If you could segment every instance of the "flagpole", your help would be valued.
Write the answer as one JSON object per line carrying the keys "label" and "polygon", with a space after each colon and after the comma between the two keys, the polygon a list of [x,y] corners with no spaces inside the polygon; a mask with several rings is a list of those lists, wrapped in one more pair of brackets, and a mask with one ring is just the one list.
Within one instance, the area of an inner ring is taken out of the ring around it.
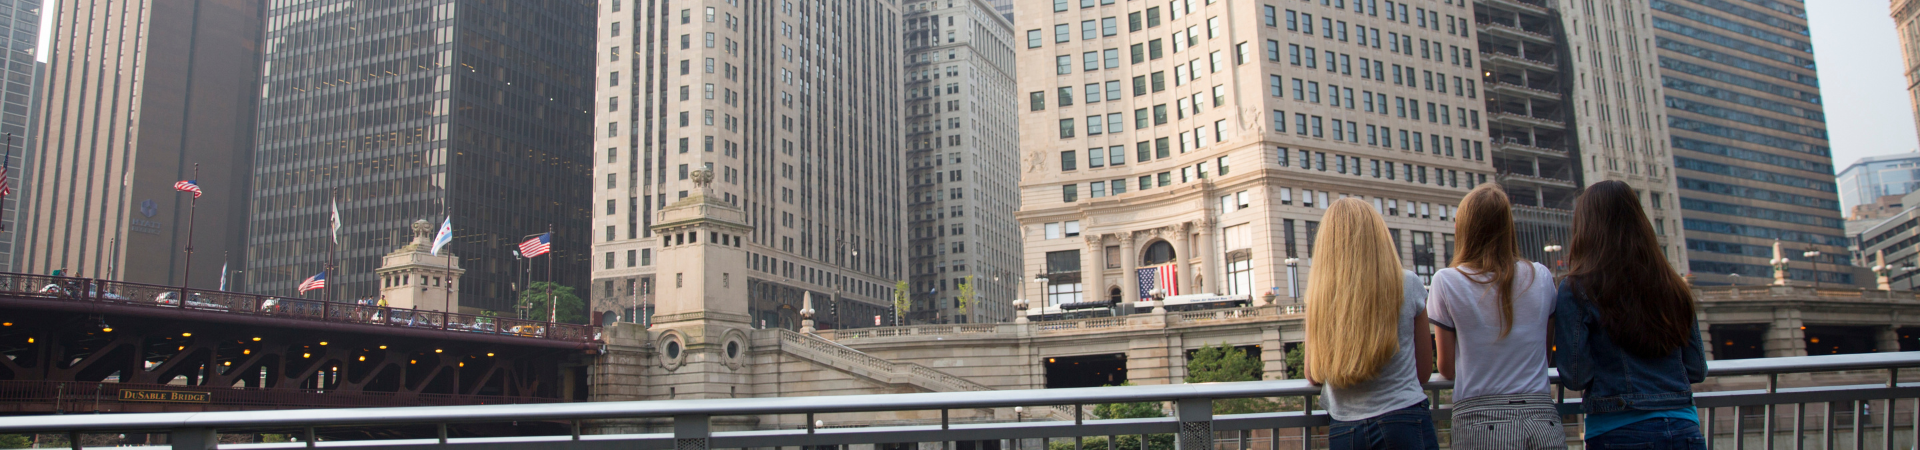
{"label": "flagpole", "polygon": [[[548,289],[550,316],[549,320],[550,324],[557,322],[557,299],[553,295],[552,261],[553,253],[550,248],[545,256],[547,257],[548,265],[547,275],[549,283]],[[547,233],[549,247],[552,243],[552,234],[553,227],[550,222]]]}
{"label": "flagpole", "polygon": [[[179,290],[180,294],[179,307],[184,309],[187,305],[187,288],[190,283],[191,265],[193,254],[194,223],[197,216],[197,194],[190,199],[189,232],[185,249],[185,266],[183,270],[183,281]],[[199,163],[194,163],[194,177],[189,179],[197,184]]]}

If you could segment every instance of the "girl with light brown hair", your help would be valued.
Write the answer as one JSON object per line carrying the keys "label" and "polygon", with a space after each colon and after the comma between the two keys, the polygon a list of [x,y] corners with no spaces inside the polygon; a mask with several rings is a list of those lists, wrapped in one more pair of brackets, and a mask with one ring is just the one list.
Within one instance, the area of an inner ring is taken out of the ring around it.
{"label": "girl with light brown hair", "polygon": [[1316,248],[1331,249],[1312,259],[1306,293],[1307,306],[1305,368],[1308,381],[1320,386],[1332,423],[1328,436],[1330,449],[1438,449],[1437,436],[1423,389],[1433,363],[1429,324],[1425,311],[1426,292],[1419,277],[1403,269],[1384,220],[1371,204],[1350,197],[1330,204],[1315,241]]}
{"label": "girl with light brown hair", "polygon": [[1496,183],[1480,185],[1465,196],[1455,217],[1458,248],[1451,267],[1434,274],[1428,300],[1428,311],[1437,331],[1437,361],[1440,374],[1455,381],[1455,403],[1451,437],[1454,448],[1499,449],[1565,449],[1565,435],[1550,391],[1547,373],[1551,315],[1557,298],[1551,272],[1545,266],[1520,258],[1516,231],[1508,196]]}

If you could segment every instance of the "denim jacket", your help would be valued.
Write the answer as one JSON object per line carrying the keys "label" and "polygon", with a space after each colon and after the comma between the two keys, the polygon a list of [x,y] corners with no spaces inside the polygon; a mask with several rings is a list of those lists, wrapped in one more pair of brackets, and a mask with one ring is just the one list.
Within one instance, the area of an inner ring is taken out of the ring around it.
{"label": "denim jacket", "polygon": [[1569,282],[1562,280],[1553,314],[1556,350],[1554,355],[1563,387],[1584,392],[1583,410],[1588,414],[1611,413],[1631,410],[1654,411],[1684,408],[1692,404],[1691,384],[1703,382],[1706,375],[1705,358],[1697,321],[1693,326],[1686,344],[1675,352],[1661,358],[1645,359],[1634,356],[1615,344],[1599,322],[1597,307],[1583,300]]}

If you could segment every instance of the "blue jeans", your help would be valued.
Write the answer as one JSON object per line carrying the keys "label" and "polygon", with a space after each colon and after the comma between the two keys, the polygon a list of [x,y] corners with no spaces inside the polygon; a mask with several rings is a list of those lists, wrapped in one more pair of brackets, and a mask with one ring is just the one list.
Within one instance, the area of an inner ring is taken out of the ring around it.
{"label": "blue jeans", "polygon": [[1704,450],[1706,446],[1705,439],[1696,422],[1681,419],[1665,418],[1659,418],[1640,421],[1615,429],[1594,437],[1586,439],[1586,448],[1599,450],[1604,449],[1690,450]]}
{"label": "blue jeans", "polygon": [[1421,401],[1415,405],[1358,421],[1333,421],[1329,431],[1329,450],[1357,450],[1361,449],[1392,450],[1414,449],[1435,450],[1439,449],[1437,434],[1427,402]]}

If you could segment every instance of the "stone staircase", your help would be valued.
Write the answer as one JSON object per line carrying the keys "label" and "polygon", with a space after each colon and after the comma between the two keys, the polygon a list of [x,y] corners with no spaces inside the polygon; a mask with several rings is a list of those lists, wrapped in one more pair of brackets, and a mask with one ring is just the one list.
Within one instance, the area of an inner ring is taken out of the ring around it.
{"label": "stone staircase", "polygon": [[[943,372],[917,364],[893,362],[864,353],[818,336],[782,329],[777,329],[781,350],[789,354],[861,377],[891,384],[908,385],[930,392],[957,392],[994,390],[989,387]],[[1040,410],[1057,420],[1072,420],[1072,406],[1057,405]],[[1086,412],[1092,411],[1090,404]]]}

